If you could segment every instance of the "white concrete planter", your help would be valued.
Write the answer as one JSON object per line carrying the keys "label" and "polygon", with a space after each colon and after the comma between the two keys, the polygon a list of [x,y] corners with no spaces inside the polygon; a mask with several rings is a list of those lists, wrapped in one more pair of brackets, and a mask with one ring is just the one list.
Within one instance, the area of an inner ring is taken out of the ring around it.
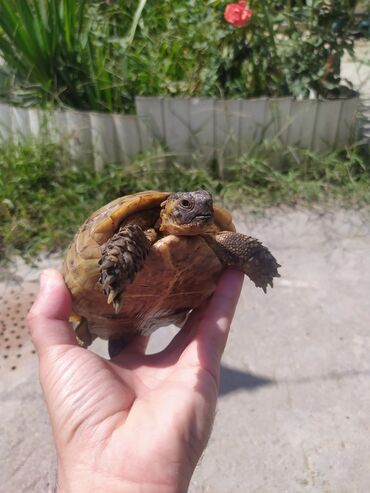
{"label": "white concrete planter", "polygon": [[107,162],[127,162],[141,152],[148,150],[158,143],[185,160],[196,153],[203,164],[214,158],[223,163],[237,157],[265,139],[279,138],[284,144],[302,146],[318,152],[341,148],[351,141],[359,102],[358,98],[329,101],[297,101],[292,98],[270,99],[266,98],[245,100],[219,100],[211,98],[181,98],[137,97],[136,102],[137,115],[110,114],[69,110],[63,111],[44,111],[36,109],[25,109],[0,103],[0,137],[18,139],[31,135],[37,135],[44,125],[55,139],[66,138],[73,157],[92,161],[98,170]]}
{"label": "white concrete planter", "polygon": [[149,132],[160,142],[167,146],[171,151],[182,154],[201,150],[206,158],[213,156],[233,159],[263,140],[277,138],[287,145],[296,145],[318,152],[341,148],[350,143],[353,135],[359,101],[358,97],[326,101],[310,100],[298,101],[292,98],[264,98],[244,100],[227,100],[188,98],[166,98],[138,97],[136,100],[137,114],[150,124]]}
{"label": "white concrete planter", "polygon": [[113,162],[129,162],[135,155],[152,147],[153,143],[152,137],[148,132],[149,125],[144,125],[143,121],[135,115],[126,115],[68,110],[64,111],[45,111],[32,108],[25,109],[5,104],[0,104],[0,138],[6,139],[10,138],[18,140],[31,135],[37,136],[42,128],[46,128],[50,135],[57,141],[65,141],[68,145],[73,158],[86,160],[94,163],[96,169],[100,169],[104,163]]}

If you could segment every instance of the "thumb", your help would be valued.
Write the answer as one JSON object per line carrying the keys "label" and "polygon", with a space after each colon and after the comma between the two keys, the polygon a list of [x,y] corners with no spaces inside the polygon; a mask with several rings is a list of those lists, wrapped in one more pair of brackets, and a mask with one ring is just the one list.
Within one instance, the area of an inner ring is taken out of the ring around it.
{"label": "thumb", "polygon": [[27,316],[27,321],[29,328],[31,337],[36,349],[39,354],[44,350],[51,346],[63,344],[67,344],[78,345],[72,327],[68,322],[68,318],[71,311],[71,299],[70,294],[64,282],[63,276],[57,271],[52,269],[48,269],[41,273],[40,280],[40,290],[36,300],[29,312]]}
{"label": "thumb", "polygon": [[196,325],[193,339],[188,346],[183,354],[183,361],[193,364],[197,363],[206,369],[218,379],[221,358],[226,344],[231,324],[242,287],[244,276],[242,272],[232,269],[227,269],[220,278],[217,287],[210,300],[200,314],[199,318],[194,321]]}

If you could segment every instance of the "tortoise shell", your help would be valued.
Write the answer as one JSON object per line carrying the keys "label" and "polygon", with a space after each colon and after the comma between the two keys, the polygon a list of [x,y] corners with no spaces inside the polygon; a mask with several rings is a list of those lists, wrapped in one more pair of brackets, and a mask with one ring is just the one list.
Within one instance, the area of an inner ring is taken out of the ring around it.
{"label": "tortoise shell", "polygon": [[[72,296],[73,312],[79,318],[87,321],[89,334],[83,333],[77,334],[86,346],[97,336],[106,339],[116,339],[137,334],[147,335],[159,327],[171,324],[181,326],[190,310],[200,305],[213,293],[218,279],[224,267],[212,250],[201,236],[185,236],[163,235],[152,246],[142,270],[138,272],[133,282],[124,293],[122,306],[117,314],[109,303],[99,284],[99,263],[102,247],[118,230],[121,223],[132,215],[144,211],[153,210],[153,216],[159,218],[161,204],[171,193],[155,191],[146,191],[118,198],[93,213],[80,228],[67,251],[63,266],[64,278]],[[214,212],[215,225],[221,230],[235,231],[230,213],[224,209],[215,207]]]}

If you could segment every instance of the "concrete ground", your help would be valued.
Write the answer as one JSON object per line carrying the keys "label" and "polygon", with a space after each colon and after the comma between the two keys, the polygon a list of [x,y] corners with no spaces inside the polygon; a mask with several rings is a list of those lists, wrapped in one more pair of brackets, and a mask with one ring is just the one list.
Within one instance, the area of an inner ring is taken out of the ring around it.
{"label": "concrete ground", "polygon": [[[370,213],[365,211],[277,209],[260,216],[250,213],[235,212],[235,218],[240,231],[254,234],[269,247],[282,265],[281,278],[266,296],[246,281],[223,360],[219,403],[213,435],[193,478],[189,493],[368,493],[370,489],[370,313],[369,304],[370,282]],[[34,297],[37,287],[38,269],[31,269],[19,263],[0,285],[0,401],[0,490],[9,493],[52,492],[55,479],[55,460],[48,419],[38,382],[36,359],[24,325],[24,316]],[[174,330],[161,330],[152,336],[151,350],[155,351],[167,343]],[[40,266],[58,265],[60,259],[48,258]]]}

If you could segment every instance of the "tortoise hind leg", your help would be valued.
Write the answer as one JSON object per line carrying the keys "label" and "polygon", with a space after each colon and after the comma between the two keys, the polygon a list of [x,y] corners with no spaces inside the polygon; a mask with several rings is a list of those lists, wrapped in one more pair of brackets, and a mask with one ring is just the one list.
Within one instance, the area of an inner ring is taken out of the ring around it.
{"label": "tortoise hind leg", "polygon": [[150,248],[156,237],[155,230],[148,230],[144,232],[142,228],[136,224],[129,224],[124,226],[103,246],[101,258],[99,262],[100,268],[100,272],[99,283],[101,284],[103,291],[107,296],[108,305],[112,303],[116,313],[119,311],[122,301],[122,295],[126,288],[134,279],[137,272],[143,268],[144,262],[149,252]]}
{"label": "tortoise hind leg", "polygon": [[111,359],[120,354],[123,349],[132,341],[133,337],[128,335],[122,337],[118,339],[112,339],[108,341],[108,353]]}
{"label": "tortoise hind leg", "polygon": [[84,317],[82,317],[75,329],[76,338],[79,345],[85,348],[86,348],[91,345],[91,343],[95,340],[96,336],[90,332],[87,319]]}
{"label": "tortoise hind leg", "polygon": [[214,236],[208,235],[203,237],[211,248],[212,248],[223,264],[229,266],[242,270],[254,283],[257,287],[261,287],[265,293],[268,285],[273,286],[273,277],[281,277],[277,270],[280,266],[267,248],[257,239],[238,233],[226,231],[222,231]]}

